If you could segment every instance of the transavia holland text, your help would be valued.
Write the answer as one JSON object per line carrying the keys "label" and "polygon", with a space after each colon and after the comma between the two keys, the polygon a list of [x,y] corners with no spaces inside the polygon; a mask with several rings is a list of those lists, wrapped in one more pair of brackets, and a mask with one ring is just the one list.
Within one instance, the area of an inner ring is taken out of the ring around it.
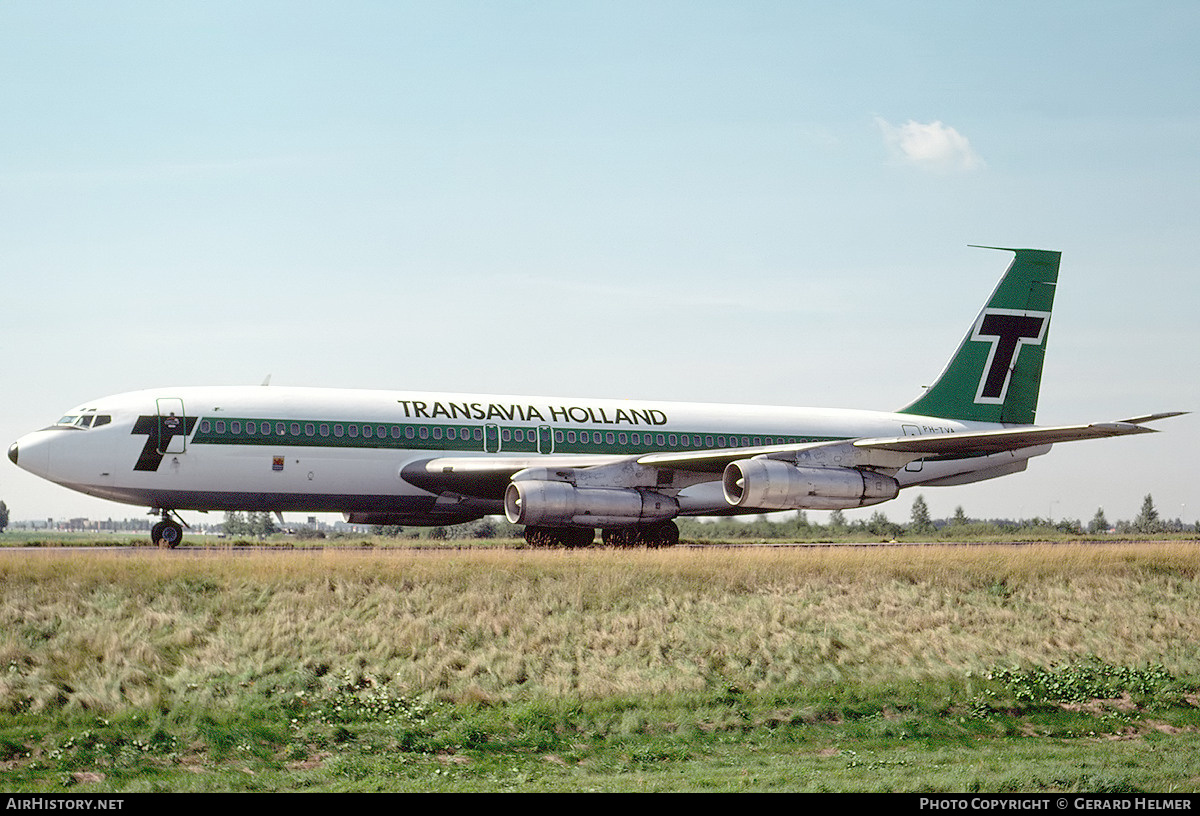
{"label": "transavia holland text", "polygon": [[408,418],[434,418],[486,420],[553,421],[598,424],[665,425],[668,421],[666,413],[656,409],[611,408],[586,406],[544,406],[540,408],[535,405],[442,401],[398,400]]}

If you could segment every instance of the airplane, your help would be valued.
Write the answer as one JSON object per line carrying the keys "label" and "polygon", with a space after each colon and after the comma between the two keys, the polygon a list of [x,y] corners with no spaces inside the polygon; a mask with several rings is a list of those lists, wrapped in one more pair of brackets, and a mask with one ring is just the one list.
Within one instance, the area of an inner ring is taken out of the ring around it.
{"label": "airplane", "polygon": [[54,424],[21,437],[8,450],[10,461],[31,473],[90,496],[146,507],[161,518],[150,531],[153,543],[172,548],[183,540],[180,511],[339,512],[351,523],[386,525],[447,525],[502,514],[523,530],[530,546],[580,547],[593,545],[597,527],[606,546],[672,546],[679,540],[676,517],[748,514],[799,509],[848,509],[892,501],[903,487],[967,484],[1017,473],[1056,443],[1155,432],[1145,424],[1184,412],[1155,413],[1111,422],[1051,427],[1034,424],[1061,252],[987,247],[1013,253],[1011,263],[938,379],[910,404],[893,412],[646,401],[264,386],[169,387],[108,396],[73,408]]}

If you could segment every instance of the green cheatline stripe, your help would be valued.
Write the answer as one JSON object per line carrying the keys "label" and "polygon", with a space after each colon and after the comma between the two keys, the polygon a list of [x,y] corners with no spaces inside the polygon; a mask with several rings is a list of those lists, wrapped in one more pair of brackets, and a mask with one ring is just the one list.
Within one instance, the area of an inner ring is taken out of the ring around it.
{"label": "green cheatline stripe", "polygon": [[378,422],[337,422],[315,420],[206,417],[199,421],[191,445],[297,446],[354,449],[435,449],[453,451],[484,451],[485,435],[493,451],[499,434],[500,450],[507,453],[539,453],[539,434],[543,449],[548,449],[552,433],[554,453],[600,453],[631,454],[649,452],[700,450],[714,448],[829,441],[842,438],[771,434],[722,434],[669,431],[612,431],[556,428],[547,425],[513,426],[447,424],[443,425]]}

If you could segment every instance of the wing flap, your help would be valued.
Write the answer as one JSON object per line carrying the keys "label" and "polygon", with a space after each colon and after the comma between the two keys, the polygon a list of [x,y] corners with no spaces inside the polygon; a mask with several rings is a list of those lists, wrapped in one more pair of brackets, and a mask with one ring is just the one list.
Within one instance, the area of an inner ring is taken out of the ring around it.
{"label": "wing flap", "polygon": [[613,456],[570,455],[492,456],[481,455],[461,457],[441,457],[410,462],[401,469],[401,477],[410,484],[435,494],[452,493],[494,500],[502,500],[507,486],[514,474],[531,467],[550,468],[583,468],[609,464],[629,457]]}

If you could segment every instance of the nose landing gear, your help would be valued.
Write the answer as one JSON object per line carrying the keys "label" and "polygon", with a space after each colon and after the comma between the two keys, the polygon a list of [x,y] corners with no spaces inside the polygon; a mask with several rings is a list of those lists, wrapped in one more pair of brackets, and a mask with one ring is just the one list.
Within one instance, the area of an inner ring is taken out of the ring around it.
{"label": "nose landing gear", "polygon": [[173,511],[162,511],[162,520],[153,525],[151,532],[152,543],[160,548],[173,549],[183,540],[183,526],[169,515]]}

